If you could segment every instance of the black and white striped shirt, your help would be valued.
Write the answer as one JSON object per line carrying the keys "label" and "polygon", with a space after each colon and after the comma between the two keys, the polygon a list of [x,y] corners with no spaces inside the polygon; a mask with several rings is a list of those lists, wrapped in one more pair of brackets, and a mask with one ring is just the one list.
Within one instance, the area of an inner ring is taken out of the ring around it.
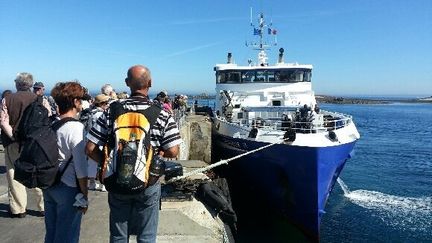
{"label": "black and white striped shirt", "polygon": [[[173,117],[167,111],[161,110],[155,124],[150,129],[151,144],[157,151],[166,150],[179,144],[182,142],[177,125]],[[110,109],[107,109],[99,118],[87,135],[87,139],[100,146],[105,145],[108,141],[109,136],[113,136],[113,128],[112,119],[110,119]],[[141,96],[133,96],[127,99],[123,99],[115,102],[126,103],[125,108],[132,111],[144,110],[150,107],[153,103],[146,98]]]}

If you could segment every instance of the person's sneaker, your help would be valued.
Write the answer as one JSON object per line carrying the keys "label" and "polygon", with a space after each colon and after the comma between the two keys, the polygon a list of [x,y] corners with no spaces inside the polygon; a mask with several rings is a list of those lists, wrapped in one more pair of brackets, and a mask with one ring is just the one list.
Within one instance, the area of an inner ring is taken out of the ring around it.
{"label": "person's sneaker", "polygon": [[45,211],[37,211],[35,216],[40,217],[44,217],[45,215]]}
{"label": "person's sneaker", "polygon": [[102,184],[101,183],[99,188],[101,192],[107,192],[107,190],[106,190],[104,185]]}
{"label": "person's sneaker", "polygon": [[96,183],[94,179],[90,179],[89,181],[88,188],[90,190],[96,190]]}
{"label": "person's sneaker", "polygon": [[26,213],[24,212],[25,213],[20,213],[16,214],[10,213],[10,217],[13,218],[25,218],[26,217]]}

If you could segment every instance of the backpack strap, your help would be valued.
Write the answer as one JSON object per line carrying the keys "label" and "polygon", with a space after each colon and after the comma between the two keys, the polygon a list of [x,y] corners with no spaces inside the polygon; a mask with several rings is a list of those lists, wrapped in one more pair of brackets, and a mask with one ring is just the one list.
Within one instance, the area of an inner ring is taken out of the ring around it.
{"label": "backpack strap", "polygon": [[153,127],[156,122],[157,119],[159,115],[162,110],[162,108],[158,105],[152,104],[150,107],[143,111],[148,118],[150,125],[150,127]]}
{"label": "backpack strap", "polygon": [[62,177],[70,163],[73,159],[73,155],[71,155],[71,156],[66,163],[64,169],[58,173],[58,180],[60,181]]}
{"label": "backpack strap", "polygon": [[64,118],[63,118],[54,122],[51,126],[54,131],[56,131],[66,123],[70,121],[78,121],[77,119],[70,117],[66,117]]}
{"label": "backpack strap", "polygon": [[[63,170],[59,172],[58,171],[57,177],[58,181],[56,182],[60,182],[63,175],[68,167],[70,163],[73,159],[73,155],[71,155],[71,156],[66,163],[66,164]],[[77,187],[80,193],[81,192],[82,194],[82,191],[81,191],[78,179],[75,173],[75,179]]]}
{"label": "backpack strap", "polygon": [[[146,116],[148,120],[150,125],[150,128],[149,133],[154,126],[160,113],[162,110],[162,108],[158,105],[153,104],[150,107],[143,111],[144,115]],[[145,137],[146,143],[150,141],[150,136],[147,136]]]}

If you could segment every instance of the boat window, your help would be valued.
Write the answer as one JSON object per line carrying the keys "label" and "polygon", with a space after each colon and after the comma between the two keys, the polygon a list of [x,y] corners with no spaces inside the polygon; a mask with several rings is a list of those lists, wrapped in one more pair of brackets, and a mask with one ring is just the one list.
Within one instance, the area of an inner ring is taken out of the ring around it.
{"label": "boat window", "polygon": [[273,71],[269,71],[271,70],[267,71],[267,75],[269,83],[270,82],[275,82],[276,80],[275,72]]}
{"label": "boat window", "polygon": [[311,70],[305,70],[304,79],[305,82],[311,82],[311,78],[312,74]]}
{"label": "boat window", "polygon": [[217,83],[226,83],[225,73],[223,72],[217,72],[216,75],[216,79]]}
{"label": "boat window", "polygon": [[272,106],[281,106],[281,101],[279,100],[273,100],[272,102]]}
{"label": "boat window", "polygon": [[239,83],[262,82],[287,83],[304,82],[311,82],[312,73],[310,69],[302,69],[290,68],[288,69],[266,70],[246,70],[242,71],[238,70],[224,71],[219,71],[216,73],[217,83]]}
{"label": "boat window", "polygon": [[240,72],[238,71],[225,71],[221,72],[218,72],[216,73],[217,83],[239,83],[240,81]]}
{"label": "boat window", "polygon": [[291,74],[290,81],[298,82],[302,82],[303,80],[304,71],[302,70],[296,70]]}
{"label": "boat window", "polygon": [[227,82],[230,83],[240,83],[240,72],[228,72],[227,75]]}
{"label": "boat window", "polygon": [[265,82],[266,80],[266,71],[257,71],[256,73],[256,77],[255,82]]}
{"label": "boat window", "polygon": [[283,69],[285,70],[275,71],[275,82],[281,82],[285,83],[292,82],[310,82],[311,80],[311,70],[305,69]]}
{"label": "boat window", "polygon": [[259,71],[253,70],[247,70],[249,71],[244,71],[241,73],[242,77],[241,81],[245,83],[250,82],[267,82],[271,81],[271,82],[275,81],[275,72],[270,70],[257,70]]}
{"label": "boat window", "polygon": [[249,82],[253,82],[255,79],[255,71],[244,71],[242,72],[242,76],[241,78],[242,82],[248,83]]}

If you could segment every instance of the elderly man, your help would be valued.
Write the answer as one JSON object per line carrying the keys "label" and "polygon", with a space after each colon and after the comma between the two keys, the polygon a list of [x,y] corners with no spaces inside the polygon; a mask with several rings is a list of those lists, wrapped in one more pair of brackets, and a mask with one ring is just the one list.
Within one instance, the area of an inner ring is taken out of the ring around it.
{"label": "elderly man", "polygon": [[103,94],[108,96],[112,99],[110,100],[116,100],[118,98],[116,92],[115,93],[113,86],[112,88],[111,84],[106,84],[101,87],[101,94]]}
{"label": "elderly man", "polygon": [[[113,129],[112,119],[117,114],[113,107],[121,107],[134,113],[141,112],[145,113],[155,111],[152,116],[149,116],[150,124],[150,143],[155,151],[154,153],[165,157],[176,157],[178,153],[181,140],[177,126],[172,116],[158,106],[155,105],[149,100],[148,93],[152,83],[150,71],[148,68],[141,65],[136,65],[129,69],[125,81],[131,92],[131,97],[127,99],[115,101],[111,103],[110,107],[98,120],[87,135],[88,141],[86,148],[87,155],[97,162],[101,163],[103,159],[103,155],[97,146],[104,146],[108,141],[114,132]],[[137,237],[137,242],[156,242],[157,230],[159,216],[160,184],[157,180],[153,185],[149,180],[146,188],[137,194],[127,194],[108,188],[108,184],[106,184],[108,192],[108,201],[110,208],[110,242],[128,242],[129,236],[132,229],[136,231]],[[116,169],[111,169],[115,171],[110,173],[115,176]],[[116,154],[109,158],[117,158]],[[117,172],[119,178],[122,173]],[[136,142],[133,138],[132,142]],[[113,163],[111,159],[109,163]]]}
{"label": "elderly man", "polygon": [[44,96],[45,88],[43,83],[41,82],[36,82],[33,86],[33,91],[36,95],[44,97],[42,96]]}
{"label": "elderly man", "polygon": [[[5,160],[7,171],[7,179],[9,188],[8,193],[10,208],[10,216],[13,218],[24,218],[26,215],[27,197],[26,188],[14,179],[14,162],[19,156],[19,143],[14,135],[16,129],[19,123],[25,109],[29,104],[36,100],[37,95],[31,92],[31,88],[33,84],[33,76],[29,73],[22,72],[18,74],[15,80],[15,84],[17,92],[10,95],[2,99],[0,111],[0,126],[2,130],[6,135],[3,144],[5,148]],[[37,204],[39,212],[38,216],[44,216],[44,210],[43,195],[41,190],[35,187]]]}
{"label": "elderly man", "polygon": [[[43,97],[43,104],[48,110],[48,116],[50,117],[54,114],[56,114],[56,108],[51,106],[51,102],[49,101],[48,97],[44,95],[45,93],[45,88],[43,83],[41,82],[36,82],[33,86],[33,93],[34,93],[38,96]],[[55,105],[55,102],[54,103]]]}

